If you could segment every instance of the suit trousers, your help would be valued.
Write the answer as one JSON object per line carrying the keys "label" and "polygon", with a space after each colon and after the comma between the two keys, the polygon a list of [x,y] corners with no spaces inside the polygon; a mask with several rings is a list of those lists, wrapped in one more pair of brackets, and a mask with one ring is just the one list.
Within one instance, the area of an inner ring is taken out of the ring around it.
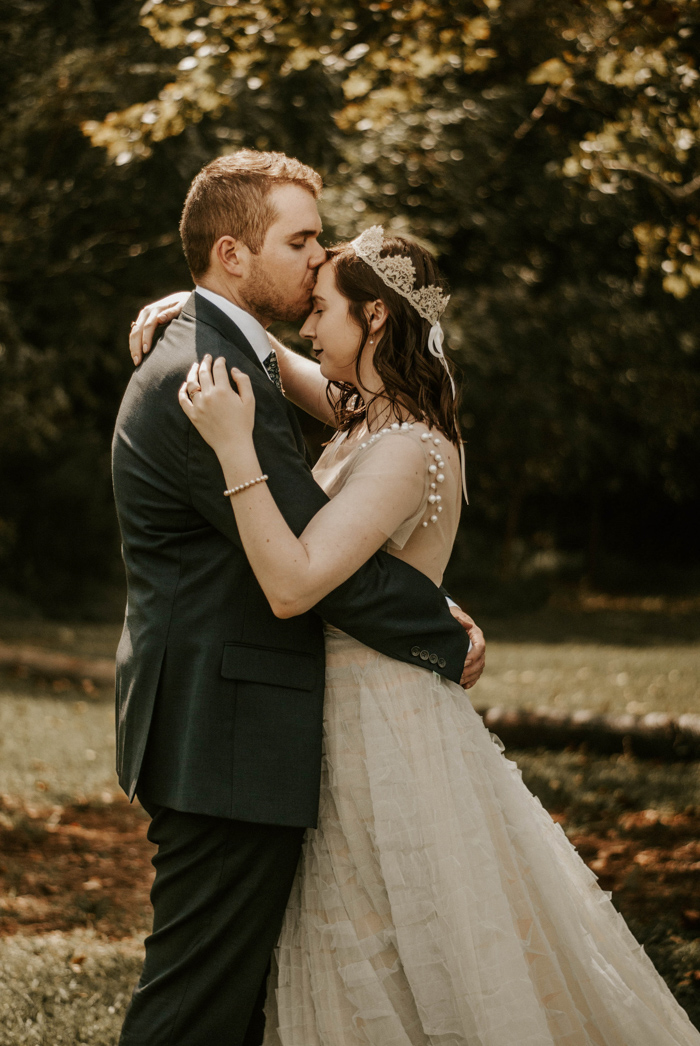
{"label": "suit trousers", "polygon": [[123,1025],[119,1046],[260,1046],[264,1028],[263,1008],[270,957],[277,940],[300,854],[305,828],[265,825],[177,811],[138,797],[152,819],[147,838],[159,848],[153,859],[156,875],[150,895],[154,911],[153,933],[146,939],[146,960]]}

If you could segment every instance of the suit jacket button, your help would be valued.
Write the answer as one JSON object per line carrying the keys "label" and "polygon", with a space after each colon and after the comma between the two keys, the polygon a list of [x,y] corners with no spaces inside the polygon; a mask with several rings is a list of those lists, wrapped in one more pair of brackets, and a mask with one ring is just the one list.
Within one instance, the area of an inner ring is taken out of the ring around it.
{"label": "suit jacket button", "polygon": [[445,658],[439,658],[438,663],[439,668],[443,669],[445,668],[447,663]]}
{"label": "suit jacket button", "polygon": [[419,657],[421,651],[419,646],[413,646],[411,649],[411,655],[414,657]]}
{"label": "suit jacket button", "polygon": [[438,663],[438,655],[434,653],[430,654],[429,659],[430,663],[434,665]]}
{"label": "suit jacket button", "polygon": [[420,659],[426,661],[428,660],[430,656],[429,651],[424,649],[420,651]]}

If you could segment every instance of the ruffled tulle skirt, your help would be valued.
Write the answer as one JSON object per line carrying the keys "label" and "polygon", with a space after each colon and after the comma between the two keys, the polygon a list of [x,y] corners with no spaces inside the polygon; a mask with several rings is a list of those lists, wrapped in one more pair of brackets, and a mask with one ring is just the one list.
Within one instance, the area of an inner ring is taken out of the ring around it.
{"label": "ruffled tulle skirt", "polygon": [[301,863],[273,964],[268,991],[266,1046],[511,1046],[700,1046],[700,1037],[564,833],[525,786],[515,764],[506,758],[459,687],[426,670],[386,658],[340,633],[328,631],[324,764],[318,829],[307,832]]}

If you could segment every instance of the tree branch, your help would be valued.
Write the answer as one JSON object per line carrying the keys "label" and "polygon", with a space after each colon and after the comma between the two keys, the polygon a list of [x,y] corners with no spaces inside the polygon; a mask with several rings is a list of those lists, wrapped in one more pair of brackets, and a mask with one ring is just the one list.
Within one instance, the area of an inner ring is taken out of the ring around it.
{"label": "tree branch", "polygon": [[636,174],[655,184],[674,200],[682,201],[700,190],[700,174],[684,185],[676,186],[669,183],[659,175],[637,164],[628,164],[612,160],[602,160],[602,165],[605,169],[621,171]]}
{"label": "tree branch", "polygon": [[532,111],[529,117],[518,127],[514,133],[515,139],[522,139],[532,128],[537,121],[542,118],[548,108],[556,100],[559,90],[550,84],[545,91],[539,103]]}

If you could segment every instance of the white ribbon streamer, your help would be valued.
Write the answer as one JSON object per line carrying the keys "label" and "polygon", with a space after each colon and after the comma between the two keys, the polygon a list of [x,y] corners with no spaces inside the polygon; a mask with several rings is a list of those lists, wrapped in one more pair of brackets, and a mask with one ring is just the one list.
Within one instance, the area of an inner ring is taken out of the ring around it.
{"label": "white ribbon streamer", "polygon": [[[350,244],[359,258],[368,264],[384,283],[410,302],[420,316],[431,323],[428,345],[430,353],[440,361],[449,378],[454,402],[456,403],[456,386],[443,349],[443,333],[439,318],[450,300],[437,285],[431,285],[415,288],[416,270],[409,257],[393,255],[383,256],[384,228],[377,224],[361,232]],[[462,487],[466,503],[469,504],[466,483],[464,450],[461,439],[459,443]]]}
{"label": "white ribbon streamer", "polygon": [[[432,325],[429,333],[428,346],[430,353],[441,362],[449,378],[454,402],[456,400],[456,386],[443,350],[444,334],[439,320]],[[466,481],[466,471],[465,458],[462,439],[459,443],[461,478],[463,494],[467,505],[469,504]]]}

